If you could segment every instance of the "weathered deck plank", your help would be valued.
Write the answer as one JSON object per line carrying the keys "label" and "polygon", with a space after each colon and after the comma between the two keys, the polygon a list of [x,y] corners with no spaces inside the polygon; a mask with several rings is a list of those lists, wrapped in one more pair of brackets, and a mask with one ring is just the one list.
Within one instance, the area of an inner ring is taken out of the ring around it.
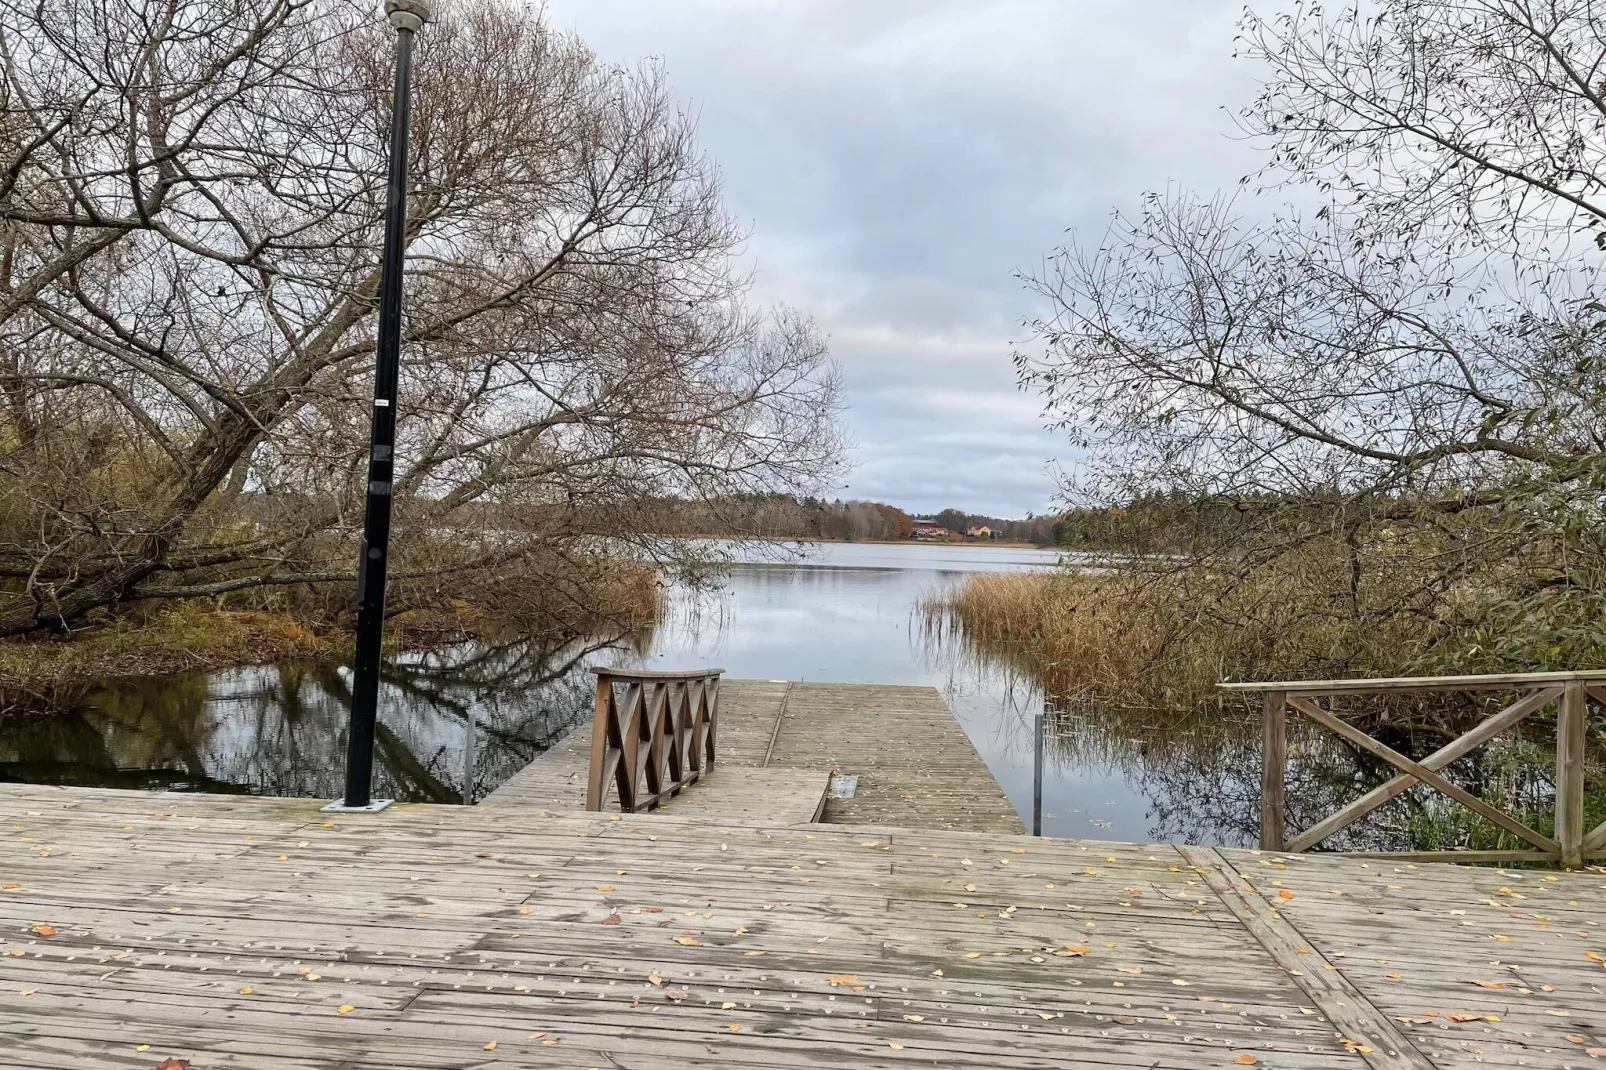
{"label": "weathered deck plank", "polygon": [[[167,1057],[189,1059],[196,1068],[440,1068],[734,1066],[1164,1067],[1168,1068],[1400,1066],[1358,1032],[1386,1020],[1433,1066],[1587,1067],[1606,1018],[1601,962],[1606,894],[1601,877],[1220,852],[1203,859],[1172,847],[834,824],[770,827],[760,814],[741,821],[411,805],[373,816],[329,818],[312,801],[134,793],[0,786],[0,1030],[6,1066],[148,1069]],[[1252,910],[1273,911],[1284,948],[1269,944],[1199,869],[1225,868]],[[1335,974],[1321,990],[1356,999],[1341,1033],[1298,971]]]}
{"label": "weathered deck plank", "polygon": [[852,798],[829,800],[824,818],[831,822],[1019,833],[1025,826],[937,690],[927,687],[800,683],[793,685],[770,759],[770,765],[825,769],[859,776],[858,793]]}
{"label": "weathered deck plank", "polygon": [[[716,814],[718,805],[771,813],[775,823],[800,820],[799,807],[815,810],[818,798],[805,798],[814,779],[799,773],[777,774],[771,800],[755,799],[746,789],[764,784],[764,779],[737,776],[720,785],[724,771],[750,768],[856,774],[859,778],[856,797],[826,802],[825,821],[1018,833],[1025,827],[940,695],[933,688],[738,680],[721,683],[717,764],[709,783],[664,804],[657,813]],[[576,809],[583,804],[591,727],[585,723],[485,798],[494,807],[520,806],[555,811]]]}

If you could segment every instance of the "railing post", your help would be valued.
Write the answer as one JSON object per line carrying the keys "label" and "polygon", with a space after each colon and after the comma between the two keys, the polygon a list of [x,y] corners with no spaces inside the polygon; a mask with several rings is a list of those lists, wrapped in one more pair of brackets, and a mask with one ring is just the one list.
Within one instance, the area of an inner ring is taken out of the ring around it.
{"label": "railing post", "polygon": [[1287,716],[1286,693],[1282,691],[1266,692],[1264,700],[1263,755],[1260,847],[1264,850],[1280,852],[1286,850],[1285,831],[1285,768],[1287,749]]}
{"label": "railing post", "polygon": [[594,718],[592,730],[590,756],[585,809],[589,811],[602,811],[606,787],[604,780],[604,767],[607,751],[610,726],[614,716],[613,679],[605,673],[598,673]]}
{"label": "railing post", "polygon": [[1587,699],[1584,680],[1567,682],[1561,699],[1557,722],[1555,820],[1555,838],[1560,847],[1562,865],[1573,868],[1581,868],[1583,861],[1584,758]]}

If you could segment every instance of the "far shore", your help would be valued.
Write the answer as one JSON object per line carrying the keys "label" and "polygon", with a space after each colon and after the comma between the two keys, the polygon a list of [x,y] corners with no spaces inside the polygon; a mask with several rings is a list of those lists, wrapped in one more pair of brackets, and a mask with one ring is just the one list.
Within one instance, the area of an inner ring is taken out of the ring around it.
{"label": "far shore", "polygon": [[758,541],[793,543],[832,544],[908,545],[923,546],[962,546],[987,547],[1003,549],[1032,549],[1056,551],[1064,548],[1022,541],[958,538],[945,540],[904,538],[894,539],[839,539],[820,537],[776,537],[762,537]]}

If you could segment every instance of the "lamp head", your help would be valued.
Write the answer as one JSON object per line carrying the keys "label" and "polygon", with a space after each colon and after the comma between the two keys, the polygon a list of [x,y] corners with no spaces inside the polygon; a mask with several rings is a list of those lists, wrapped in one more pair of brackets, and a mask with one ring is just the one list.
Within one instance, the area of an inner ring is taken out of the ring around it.
{"label": "lamp head", "polygon": [[424,24],[432,20],[432,10],[430,0],[385,0],[384,9],[390,24],[397,30],[407,30],[417,33]]}

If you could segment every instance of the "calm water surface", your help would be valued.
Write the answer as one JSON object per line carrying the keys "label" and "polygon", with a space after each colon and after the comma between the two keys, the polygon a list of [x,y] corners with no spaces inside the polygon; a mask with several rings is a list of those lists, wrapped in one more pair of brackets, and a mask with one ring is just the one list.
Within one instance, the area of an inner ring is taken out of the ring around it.
{"label": "calm water surface", "polygon": [[[826,544],[812,547],[802,562],[737,564],[719,592],[673,591],[665,621],[650,636],[614,637],[557,649],[526,643],[497,647],[473,645],[399,658],[383,688],[375,793],[417,801],[458,802],[483,796],[590,713],[588,664],[724,668],[731,677],[937,686],[1020,813],[1030,820],[1033,720],[1044,704],[1040,690],[1010,670],[924,632],[917,612],[919,599],[978,572],[1052,568],[1060,561],[1055,552],[978,546]],[[341,665],[296,662],[181,676],[109,681],[64,715],[0,721],[0,780],[328,797],[340,793],[350,670]],[[1245,844],[1253,837],[1258,774],[1253,730],[1195,733],[1211,740],[1204,748],[1155,742],[1094,713],[1051,709],[1043,830],[1051,835]]]}

